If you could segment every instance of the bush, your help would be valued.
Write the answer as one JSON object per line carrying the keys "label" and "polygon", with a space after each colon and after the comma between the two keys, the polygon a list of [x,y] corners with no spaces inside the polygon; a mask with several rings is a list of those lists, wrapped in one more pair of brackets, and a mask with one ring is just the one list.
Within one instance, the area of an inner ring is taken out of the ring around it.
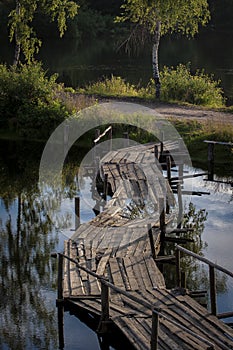
{"label": "bush", "polygon": [[212,76],[209,76],[202,71],[198,71],[193,75],[191,74],[189,66],[181,64],[175,68],[171,67],[172,68],[165,67],[161,73],[161,99],[165,101],[175,101],[183,102],[210,107],[223,107],[225,103],[223,96],[223,92],[219,85],[219,81],[214,81]]}
{"label": "bush", "polygon": [[32,65],[22,65],[18,68],[14,67],[8,68],[4,65],[0,65],[0,124],[2,128],[10,128],[16,131],[21,135],[29,137],[47,137],[57,125],[61,122],[69,115],[65,104],[55,97],[56,90],[62,89],[60,85],[56,83],[57,75],[50,76],[50,78],[46,76],[46,72],[42,69],[41,64],[34,64]]}
{"label": "bush", "polygon": [[87,86],[83,89],[81,89],[78,91],[90,94],[95,94],[105,96],[130,97],[134,97],[139,95],[137,88],[135,86],[128,83],[123,79],[120,77],[116,77],[112,75],[111,78],[107,78],[102,81],[99,81],[90,85]]}

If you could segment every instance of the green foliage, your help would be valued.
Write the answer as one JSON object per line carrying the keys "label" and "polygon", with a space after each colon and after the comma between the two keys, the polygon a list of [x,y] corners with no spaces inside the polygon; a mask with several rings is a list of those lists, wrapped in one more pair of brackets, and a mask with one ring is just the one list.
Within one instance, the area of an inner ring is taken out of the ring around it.
{"label": "green foliage", "polygon": [[153,1],[149,0],[126,0],[122,6],[123,12],[121,16],[117,17],[117,21],[128,21],[148,29],[153,35],[157,22],[161,22],[161,36],[167,33],[178,32],[192,36],[197,33],[200,25],[205,25],[209,19],[210,15],[209,16],[208,4],[207,0],[197,0],[188,2],[185,0],[176,1],[170,0],[165,0],[161,1],[157,0]]}
{"label": "green foliage", "polygon": [[14,38],[17,46],[21,49],[26,61],[30,63],[33,59],[34,54],[38,52],[41,42],[37,37],[34,29],[32,25],[36,12],[38,11],[47,15],[51,18],[52,21],[57,21],[57,25],[61,36],[63,36],[65,31],[67,28],[66,22],[67,18],[72,18],[77,14],[78,5],[74,1],[70,0],[53,0],[49,1],[45,0],[17,0],[16,3],[16,7],[9,14],[9,19],[10,41],[13,41]]}
{"label": "green foliage", "polygon": [[[198,71],[193,75],[192,75],[189,67],[181,64],[176,68],[170,68],[165,67],[161,73],[161,82],[162,84],[161,99],[166,102],[182,102],[209,107],[224,107],[224,99],[222,95],[222,89],[218,86],[219,82],[212,80],[214,79],[203,72],[205,71]],[[155,87],[153,81],[149,82],[146,88],[130,84],[120,77],[111,76],[111,78],[106,78],[105,80],[97,82],[82,89],[79,91],[91,94],[95,94],[104,96],[127,97],[134,97],[153,100],[155,95]]]}
{"label": "green foliage", "polygon": [[87,86],[83,89],[78,90],[84,93],[101,95],[104,96],[128,97],[138,97],[139,95],[138,89],[135,86],[128,83],[123,79],[120,77],[116,77],[112,75],[111,78],[107,78],[102,81],[99,81],[93,84]]}
{"label": "green foliage", "polygon": [[9,69],[4,65],[0,65],[0,117],[1,127],[6,128],[10,127],[24,136],[43,137],[47,137],[52,130],[62,121],[68,116],[68,112],[64,104],[59,99],[55,97],[55,91],[61,88],[56,82],[57,75],[54,75],[49,78],[46,76],[46,72],[42,69],[40,64],[29,65],[21,65],[19,68],[13,67]]}
{"label": "green foliage", "polygon": [[219,82],[213,80],[213,77],[209,76],[202,71],[198,71],[193,75],[192,75],[189,67],[181,64],[175,68],[171,67],[172,68],[165,67],[161,73],[161,82],[162,86],[161,95],[161,99],[165,101],[174,101],[185,102],[197,105],[212,107],[223,107],[224,105],[223,91],[219,86]]}

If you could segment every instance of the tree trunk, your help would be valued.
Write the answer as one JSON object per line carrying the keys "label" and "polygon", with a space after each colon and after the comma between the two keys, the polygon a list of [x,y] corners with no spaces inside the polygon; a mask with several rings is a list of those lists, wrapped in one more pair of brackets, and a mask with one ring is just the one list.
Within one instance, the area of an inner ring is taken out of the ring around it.
{"label": "tree trunk", "polygon": [[[19,62],[21,49],[21,45],[18,33],[18,29],[16,26],[15,33],[15,47],[14,58],[13,65],[17,66]],[[16,1],[16,13],[18,17],[20,14],[20,2],[17,0]]]}
{"label": "tree trunk", "polygon": [[160,98],[160,86],[161,86],[159,73],[158,58],[158,53],[160,38],[160,34],[161,22],[159,21],[157,21],[155,31],[153,37],[152,57],[153,78],[155,83],[156,97],[156,98]]}

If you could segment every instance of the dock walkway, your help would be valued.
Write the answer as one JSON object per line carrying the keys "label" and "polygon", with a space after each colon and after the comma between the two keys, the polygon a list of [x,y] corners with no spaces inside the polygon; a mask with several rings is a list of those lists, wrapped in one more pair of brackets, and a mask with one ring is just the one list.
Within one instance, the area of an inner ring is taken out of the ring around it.
{"label": "dock walkway", "polygon": [[[65,241],[65,249],[62,262],[64,270],[63,274],[62,297],[67,304],[84,310],[100,319],[98,332],[106,332],[111,321],[126,336],[135,349],[167,349],[195,349],[199,350],[210,349],[233,349],[233,330],[222,322],[189,296],[185,289],[179,288],[172,290],[166,289],[164,278],[157,265],[157,261],[167,257],[159,257],[160,243],[164,228],[171,227],[177,215],[175,199],[168,182],[163,176],[159,159],[162,159],[161,148],[154,153],[155,145],[147,145],[128,148],[110,152],[101,160],[100,173],[102,177],[111,187],[112,196],[110,200],[106,201],[104,210],[88,223],[81,224],[69,241]],[[162,152],[169,152],[169,147],[179,154],[179,146],[174,143],[167,143],[167,148]]]}

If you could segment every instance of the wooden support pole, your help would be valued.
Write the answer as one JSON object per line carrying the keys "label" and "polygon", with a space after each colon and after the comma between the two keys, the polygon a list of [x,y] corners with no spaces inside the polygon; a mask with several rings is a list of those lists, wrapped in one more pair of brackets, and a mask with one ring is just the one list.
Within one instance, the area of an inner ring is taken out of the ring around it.
{"label": "wooden support pole", "polygon": [[[95,162],[96,158],[96,142],[93,142],[93,150],[92,157],[92,161]],[[98,139],[98,138],[100,135],[100,129],[95,129],[95,136],[94,140]]]}
{"label": "wooden support pole", "polygon": [[163,156],[164,146],[164,133],[165,132],[161,131],[160,136],[160,156]]}
{"label": "wooden support pole", "polygon": [[109,151],[112,151],[112,126],[111,129],[109,131],[109,140],[110,144]]}
{"label": "wooden support pole", "polygon": [[58,331],[59,345],[59,349],[64,349],[64,308],[62,304],[59,304],[57,309],[58,321]]}
{"label": "wooden support pole", "polygon": [[57,301],[58,303],[63,302],[63,256],[62,254],[58,254],[58,286],[57,297]]}
{"label": "wooden support pole", "polygon": [[124,145],[126,147],[130,146],[129,145],[129,133],[128,132],[124,132],[123,135],[124,140],[125,138]]}
{"label": "wooden support pole", "polygon": [[159,157],[159,154],[158,145],[155,145],[154,148],[154,154],[156,159],[160,158]]}
{"label": "wooden support pole", "polygon": [[186,275],[185,271],[181,271],[180,277],[181,283],[180,281],[181,287],[186,289]]}
{"label": "wooden support pole", "polygon": [[209,269],[210,287],[210,295],[211,309],[211,313],[214,315],[218,314],[217,313],[217,309],[216,292],[216,284],[215,273],[215,269],[214,267],[209,265]]}
{"label": "wooden support pole", "polygon": [[[167,175],[167,179],[170,186],[171,186],[171,158],[172,157],[168,156],[166,158]],[[166,198],[166,213],[169,214],[170,210],[170,206],[168,202],[168,195]]]}
{"label": "wooden support pole", "polygon": [[208,143],[208,179],[209,181],[213,181],[214,175],[214,143]]}
{"label": "wooden support pole", "polygon": [[178,201],[178,205],[179,209],[178,210],[177,227],[179,230],[182,226],[183,214],[183,208],[182,197],[181,186],[178,182],[177,187]]}
{"label": "wooden support pole", "polygon": [[178,249],[176,249],[176,279],[177,287],[181,287],[181,278],[180,263],[180,250]]}
{"label": "wooden support pole", "polygon": [[156,253],[155,249],[154,240],[152,229],[151,224],[148,224],[148,233],[150,242],[151,252],[153,259],[156,259]]}
{"label": "wooden support pole", "polygon": [[166,157],[167,171],[167,179],[170,186],[171,184],[171,157],[169,156]]}
{"label": "wooden support pole", "polygon": [[97,331],[100,333],[106,333],[107,331],[107,323],[109,320],[109,289],[108,285],[105,284],[103,280],[101,280],[101,314],[100,323]]}
{"label": "wooden support pole", "polygon": [[165,240],[166,228],[165,219],[165,215],[164,200],[163,198],[159,198],[159,204],[160,218],[160,222],[161,238],[161,242],[164,242]]}
{"label": "wooden support pole", "polygon": [[77,230],[77,229],[80,225],[80,197],[75,197],[74,199],[75,215],[75,230]]}
{"label": "wooden support pole", "polygon": [[103,194],[103,198],[106,202],[107,201],[108,189],[108,174],[106,174],[104,175],[104,179]]}
{"label": "wooden support pole", "polygon": [[160,310],[158,309],[153,309],[152,312],[152,322],[151,339],[151,350],[158,350],[158,344],[159,326],[159,314]]}

